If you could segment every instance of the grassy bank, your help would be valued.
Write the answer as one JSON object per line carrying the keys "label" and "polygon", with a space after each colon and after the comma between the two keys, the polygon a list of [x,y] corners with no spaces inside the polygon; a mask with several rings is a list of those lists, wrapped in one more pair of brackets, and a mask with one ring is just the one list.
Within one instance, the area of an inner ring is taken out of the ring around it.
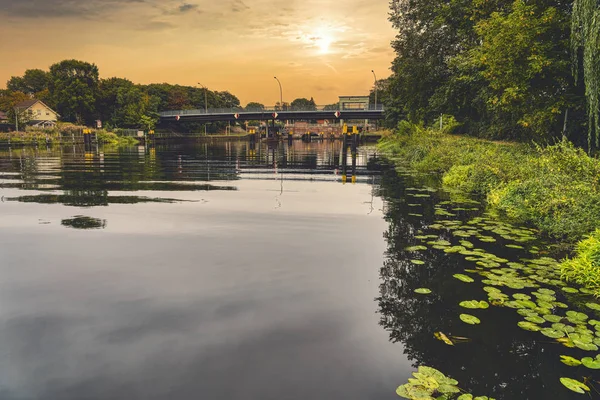
{"label": "grassy bank", "polygon": [[[600,161],[565,141],[544,148],[522,144],[488,141],[461,136],[456,136],[405,124],[396,133],[388,135],[380,141],[379,147],[395,161],[408,164],[412,168],[420,172],[437,173],[446,189],[481,195],[486,199],[489,206],[514,222],[537,228],[542,235],[570,248],[600,227]],[[577,247],[577,257],[562,264],[563,276],[567,279],[592,288],[600,295],[600,233]]]}
{"label": "grassy bank", "polygon": [[[0,133],[0,144],[8,145],[9,143],[13,145],[35,145],[58,144],[71,144],[74,140],[81,143],[84,141],[82,132],[87,127],[64,123],[60,123],[57,127],[45,129],[29,129],[24,132],[12,132],[8,133],[4,132]],[[104,130],[98,130],[93,132],[95,133],[100,144],[124,146],[135,145],[139,143],[138,139],[130,136],[122,136],[115,133]]]}

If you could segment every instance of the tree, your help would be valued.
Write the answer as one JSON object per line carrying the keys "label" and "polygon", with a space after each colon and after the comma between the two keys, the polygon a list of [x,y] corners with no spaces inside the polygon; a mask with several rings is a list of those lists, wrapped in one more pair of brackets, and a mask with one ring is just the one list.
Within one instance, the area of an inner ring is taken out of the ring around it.
{"label": "tree", "polygon": [[296,99],[290,104],[291,108],[295,110],[312,111],[316,110],[316,105],[314,100],[311,96],[311,99],[309,100],[305,98],[298,98]]}
{"label": "tree", "polygon": [[97,106],[98,113],[101,119],[110,125],[116,127],[127,127],[134,128],[147,125],[146,122],[141,123],[142,117],[146,117],[145,121],[156,117],[158,99],[151,96],[146,92],[142,86],[136,85],[129,80],[118,78],[111,78],[100,81],[98,93]]}
{"label": "tree", "polygon": [[[14,92],[7,90],[0,92],[0,110],[6,112],[10,122],[14,124],[16,114],[15,110],[15,106],[20,103],[31,99],[30,96],[22,92]],[[21,112],[19,115],[19,124],[23,124],[28,122],[28,116]]]}
{"label": "tree", "polygon": [[66,60],[50,66],[48,86],[52,103],[56,108],[61,117],[68,121],[80,123],[91,123],[95,118],[95,107],[99,78],[99,73],[96,65],[76,60]]}
{"label": "tree", "polygon": [[582,60],[583,78],[587,106],[588,132],[588,147],[591,151],[593,137],[596,148],[600,147],[600,34],[600,7],[596,0],[575,0],[573,4],[573,12],[571,30],[571,46],[573,62],[573,73],[577,82],[580,68],[580,53]]}
{"label": "tree", "polygon": [[338,102],[334,103],[328,105],[325,105],[323,109],[325,111],[338,111],[340,107]]}
{"label": "tree", "polygon": [[26,70],[23,77],[11,77],[7,83],[7,89],[14,92],[22,92],[26,94],[34,95],[47,89],[48,89],[48,73],[39,69],[33,69],[29,70]]}
{"label": "tree", "polygon": [[245,108],[246,111],[263,111],[265,108],[266,107],[262,104],[257,102],[251,102],[247,104]]}

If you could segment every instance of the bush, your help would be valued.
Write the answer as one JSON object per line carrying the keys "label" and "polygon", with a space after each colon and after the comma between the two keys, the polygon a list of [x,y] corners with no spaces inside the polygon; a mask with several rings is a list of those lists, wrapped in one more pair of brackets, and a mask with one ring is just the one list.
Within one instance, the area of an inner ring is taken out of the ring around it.
{"label": "bush", "polygon": [[596,297],[600,297],[600,229],[595,231],[587,238],[578,244],[576,250],[576,256],[572,259],[566,259],[561,265],[561,270],[563,279],[585,286],[593,290]]}

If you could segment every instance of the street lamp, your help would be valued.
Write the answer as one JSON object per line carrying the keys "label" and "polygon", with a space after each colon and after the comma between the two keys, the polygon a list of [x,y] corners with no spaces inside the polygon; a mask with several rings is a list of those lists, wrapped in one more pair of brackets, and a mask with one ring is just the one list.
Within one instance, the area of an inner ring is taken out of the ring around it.
{"label": "street lamp", "polygon": [[280,106],[283,111],[283,106],[282,91],[282,87],[281,83],[277,77],[275,75],[274,79],[278,82],[280,90]]}
{"label": "street lamp", "polygon": [[377,82],[377,78],[375,73],[373,69],[372,72],[372,73],[374,77],[375,96],[375,110],[377,110],[377,101],[378,93]]}
{"label": "street lamp", "polygon": [[[200,83],[197,84],[204,88],[205,100],[205,114],[208,114],[207,101],[207,87]],[[207,125],[205,121],[205,137],[207,134]]]}

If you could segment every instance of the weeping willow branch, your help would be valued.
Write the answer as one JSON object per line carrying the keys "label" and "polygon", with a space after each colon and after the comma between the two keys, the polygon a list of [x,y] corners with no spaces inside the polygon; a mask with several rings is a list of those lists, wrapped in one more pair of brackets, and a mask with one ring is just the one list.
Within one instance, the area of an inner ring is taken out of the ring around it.
{"label": "weeping willow branch", "polygon": [[578,81],[580,51],[583,58],[583,78],[587,103],[588,127],[588,148],[592,149],[592,140],[595,139],[595,144],[596,148],[600,148],[600,102],[599,98],[600,92],[600,8],[598,4],[598,0],[574,0],[573,7],[571,44],[573,59],[573,71],[576,81]]}

